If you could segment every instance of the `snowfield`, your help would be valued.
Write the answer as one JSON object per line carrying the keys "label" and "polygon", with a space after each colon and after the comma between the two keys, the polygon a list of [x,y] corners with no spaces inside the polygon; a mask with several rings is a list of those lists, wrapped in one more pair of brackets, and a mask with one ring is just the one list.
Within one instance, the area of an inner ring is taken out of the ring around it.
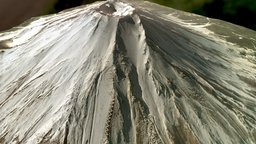
{"label": "snowfield", "polygon": [[180,144],[256,144],[256,32],[233,24],[172,9],[148,2],[110,2],[102,1],[68,10],[52,15],[32,19],[21,26],[0,34],[0,144],[43,144],[48,143],[69,144],[93,144],[108,143],[121,144],[127,143],[147,144],[151,143]]}

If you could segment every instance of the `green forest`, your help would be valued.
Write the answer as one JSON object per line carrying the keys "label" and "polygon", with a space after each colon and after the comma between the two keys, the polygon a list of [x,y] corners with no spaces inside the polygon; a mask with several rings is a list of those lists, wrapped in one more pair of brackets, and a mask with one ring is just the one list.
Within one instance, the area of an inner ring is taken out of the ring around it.
{"label": "green forest", "polygon": [[244,26],[256,30],[256,0],[153,0],[154,2],[171,7],[182,10],[214,18],[216,18],[220,19]]}
{"label": "green forest", "polygon": [[[256,0],[149,0],[156,3],[167,6],[177,9],[202,15],[207,16],[213,18],[221,19],[227,21],[240,25],[256,30]],[[60,11],[64,9],[80,5],[94,2],[96,0],[61,0],[57,1],[53,9],[50,10],[51,13]]]}

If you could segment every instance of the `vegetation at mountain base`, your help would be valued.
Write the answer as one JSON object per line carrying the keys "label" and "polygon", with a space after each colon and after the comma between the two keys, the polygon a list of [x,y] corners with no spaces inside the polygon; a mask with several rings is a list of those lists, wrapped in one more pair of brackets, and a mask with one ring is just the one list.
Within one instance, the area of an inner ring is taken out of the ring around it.
{"label": "vegetation at mountain base", "polygon": [[[240,25],[256,30],[256,1],[254,0],[150,0],[152,1],[159,4],[171,7],[177,9],[195,13],[213,18],[221,19],[227,21]],[[51,10],[51,12],[55,12],[60,11],[64,9],[80,5],[94,2],[96,0],[59,0],[55,5],[53,10]]]}

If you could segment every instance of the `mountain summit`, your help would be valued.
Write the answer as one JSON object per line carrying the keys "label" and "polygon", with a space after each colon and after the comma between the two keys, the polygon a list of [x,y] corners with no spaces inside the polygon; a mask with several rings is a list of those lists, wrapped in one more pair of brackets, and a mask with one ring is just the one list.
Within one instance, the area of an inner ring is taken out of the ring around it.
{"label": "mountain summit", "polygon": [[0,34],[0,144],[16,143],[41,144],[47,143],[80,144],[118,143],[145,144],[154,143],[173,144],[256,144],[256,32],[233,24],[172,9],[148,2],[107,2],[103,1],[72,9],[53,15],[35,18],[14,29]]}

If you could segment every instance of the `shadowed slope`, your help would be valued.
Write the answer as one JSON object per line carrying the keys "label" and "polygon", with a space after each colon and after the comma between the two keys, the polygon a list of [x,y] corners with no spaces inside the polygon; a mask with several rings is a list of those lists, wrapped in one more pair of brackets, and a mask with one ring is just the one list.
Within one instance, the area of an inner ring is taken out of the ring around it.
{"label": "shadowed slope", "polygon": [[0,54],[0,111],[2,115],[0,119],[0,143],[18,142],[23,143],[154,143],[226,143],[237,143],[252,144],[256,142],[256,82],[255,46],[256,42],[255,32],[221,21],[210,19],[164,7],[147,2],[127,4],[119,2],[113,3],[99,2],[89,5],[80,7],[54,15],[40,18],[17,30],[0,34],[0,43],[2,50]]}

